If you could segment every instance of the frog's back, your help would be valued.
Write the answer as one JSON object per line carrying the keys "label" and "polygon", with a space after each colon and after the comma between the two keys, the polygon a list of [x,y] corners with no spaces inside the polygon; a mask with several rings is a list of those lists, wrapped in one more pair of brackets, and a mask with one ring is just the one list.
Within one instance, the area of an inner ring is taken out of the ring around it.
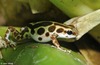
{"label": "frog's back", "polygon": [[59,38],[59,36],[65,37],[64,34],[66,34],[67,30],[66,32],[67,29],[71,30],[71,26],[67,26],[63,24],[51,21],[40,21],[42,22],[38,22],[34,24],[32,23],[31,22],[28,26],[30,30],[30,34],[32,38],[36,41],[41,42],[47,42],[51,40],[51,36],[54,34],[57,34]]}

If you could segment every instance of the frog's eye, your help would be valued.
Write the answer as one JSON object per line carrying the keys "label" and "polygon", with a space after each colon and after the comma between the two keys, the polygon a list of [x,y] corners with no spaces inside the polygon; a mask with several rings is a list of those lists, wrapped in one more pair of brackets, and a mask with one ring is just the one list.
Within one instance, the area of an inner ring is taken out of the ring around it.
{"label": "frog's eye", "polygon": [[70,35],[74,33],[70,30],[69,30],[65,32],[68,32],[66,33]]}

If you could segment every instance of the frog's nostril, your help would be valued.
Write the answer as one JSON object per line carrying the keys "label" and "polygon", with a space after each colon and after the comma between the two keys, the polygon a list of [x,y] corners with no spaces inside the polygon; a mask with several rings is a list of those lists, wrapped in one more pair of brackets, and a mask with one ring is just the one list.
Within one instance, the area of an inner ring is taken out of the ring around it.
{"label": "frog's nostril", "polygon": [[73,35],[76,35],[75,31],[74,33],[73,31]]}

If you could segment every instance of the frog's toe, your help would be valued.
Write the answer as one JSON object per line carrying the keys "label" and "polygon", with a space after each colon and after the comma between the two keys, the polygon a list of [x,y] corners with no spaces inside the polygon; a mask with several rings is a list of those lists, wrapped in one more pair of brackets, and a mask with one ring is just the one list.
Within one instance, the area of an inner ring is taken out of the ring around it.
{"label": "frog's toe", "polygon": [[17,47],[16,46],[16,42],[12,41],[10,41],[10,46],[13,48]]}

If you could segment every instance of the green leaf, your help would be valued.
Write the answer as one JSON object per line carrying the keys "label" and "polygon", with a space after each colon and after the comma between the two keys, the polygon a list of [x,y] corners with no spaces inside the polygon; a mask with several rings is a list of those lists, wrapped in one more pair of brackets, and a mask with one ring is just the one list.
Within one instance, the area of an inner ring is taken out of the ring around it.
{"label": "green leaf", "polygon": [[31,8],[31,10],[33,14],[40,13],[50,10],[51,6],[51,2],[50,4],[49,0],[29,0],[29,4]]}
{"label": "green leaf", "polygon": [[50,0],[51,2],[61,10],[67,15],[70,17],[73,17],[83,15],[93,11],[93,9],[85,4],[85,3],[79,0]]}
{"label": "green leaf", "polygon": [[0,59],[0,65],[3,65],[5,63],[4,60]]}
{"label": "green leaf", "polygon": [[[2,51],[4,58],[7,62],[10,62],[15,64],[16,65],[48,65],[46,64],[51,65],[62,65],[60,64],[65,65],[86,65],[85,59],[78,53],[72,51],[70,52],[64,52],[53,47],[50,46],[52,45],[45,44],[31,43],[26,43],[28,44],[24,44],[17,46],[16,50],[12,50],[11,48],[5,49]],[[68,49],[67,51],[69,51]]]}

